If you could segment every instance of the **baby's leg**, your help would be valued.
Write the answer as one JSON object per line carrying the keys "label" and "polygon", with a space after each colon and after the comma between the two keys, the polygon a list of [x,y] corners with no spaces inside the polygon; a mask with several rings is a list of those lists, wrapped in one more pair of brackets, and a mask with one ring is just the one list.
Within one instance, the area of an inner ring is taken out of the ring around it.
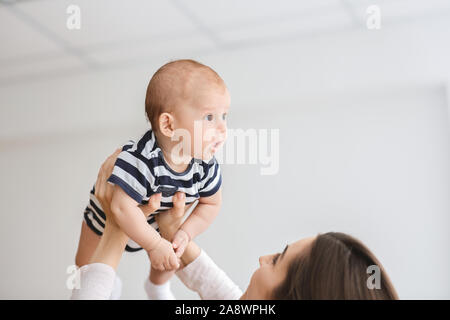
{"label": "baby's leg", "polygon": [[75,262],[78,267],[82,267],[84,265],[88,264],[90,259],[94,252],[97,247],[98,243],[100,242],[101,236],[98,235],[88,227],[85,221],[83,219],[81,230],[77,253],[76,254]]}
{"label": "baby's leg", "polygon": [[[96,234],[93,230],[89,228],[84,219],[82,223],[81,231],[78,248],[75,260],[77,266],[81,268],[83,266],[89,264],[89,261],[98,245],[102,236]],[[120,278],[116,275],[114,283],[111,294],[109,300],[116,300],[120,298],[122,289],[122,283]]]}
{"label": "baby's leg", "polygon": [[145,281],[144,288],[146,292],[149,299],[152,300],[176,300],[170,288],[170,279],[176,271],[163,271],[157,270],[151,267],[150,273],[149,277]]}
{"label": "baby's leg", "polygon": [[160,285],[165,283],[170,280],[170,278],[174,275],[175,271],[163,271],[157,270],[152,267],[151,266],[150,276],[149,274],[149,279],[153,284]]}

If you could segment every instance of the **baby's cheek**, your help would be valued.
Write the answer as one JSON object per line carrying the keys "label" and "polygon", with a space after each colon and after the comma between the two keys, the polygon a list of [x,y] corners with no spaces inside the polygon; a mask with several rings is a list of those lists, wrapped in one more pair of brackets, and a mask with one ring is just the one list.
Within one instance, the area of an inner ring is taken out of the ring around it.
{"label": "baby's cheek", "polygon": [[212,128],[206,128],[204,131],[202,140],[203,140],[204,143],[211,142],[213,139],[215,135],[215,130]]}

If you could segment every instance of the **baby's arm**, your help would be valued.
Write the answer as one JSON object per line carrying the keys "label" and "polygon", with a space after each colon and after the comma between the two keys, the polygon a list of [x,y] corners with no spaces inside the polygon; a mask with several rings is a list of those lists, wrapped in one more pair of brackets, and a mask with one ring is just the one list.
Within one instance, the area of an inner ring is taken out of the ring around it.
{"label": "baby's arm", "polygon": [[115,184],[113,192],[111,204],[111,208],[114,218],[117,223],[126,234],[149,253],[153,267],[159,270],[178,268],[178,262],[170,242],[162,238],[154,228],[149,225],[142,211],[138,206],[138,202],[132,198],[120,187]]}
{"label": "baby's arm", "polygon": [[173,240],[173,246],[178,257],[181,257],[186,246],[189,242],[191,240],[208,228],[218,214],[220,210],[222,200],[221,187],[216,193],[208,197],[200,197],[199,202],[195,208],[176,233]]}

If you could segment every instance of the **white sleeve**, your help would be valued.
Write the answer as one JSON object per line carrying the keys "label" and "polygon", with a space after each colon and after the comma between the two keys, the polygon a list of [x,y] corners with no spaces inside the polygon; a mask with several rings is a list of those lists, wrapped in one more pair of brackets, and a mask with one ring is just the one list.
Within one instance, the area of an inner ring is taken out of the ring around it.
{"label": "white sleeve", "polygon": [[199,257],[198,257],[188,265],[182,269],[176,272],[176,274],[183,283],[190,289],[197,292],[202,300],[238,300],[243,294],[239,288],[214,262],[202,249]]}
{"label": "white sleeve", "polygon": [[76,286],[72,291],[71,300],[106,300],[110,299],[111,294],[116,276],[115,270],[109,265],[101,263],[94,263],[82,266],[79,270],[79,282],[80,286],[77,290]]}

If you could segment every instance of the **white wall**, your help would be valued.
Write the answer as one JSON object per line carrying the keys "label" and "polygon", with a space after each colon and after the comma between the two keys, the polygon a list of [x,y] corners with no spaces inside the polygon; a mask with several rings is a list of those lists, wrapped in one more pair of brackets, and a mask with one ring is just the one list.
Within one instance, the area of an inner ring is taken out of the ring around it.
{"label": "white wall", "polygon": [[[348,31],[220,52],[207,53],[191,56],[216,68],[229,85],[232,96],[231,128],[280,128],[280,172],[274,176],[260,176],[258,166],[224,165],[224,204],[222,212],[210,230],[198,238],[198,242],[242,288],[246,287],[260,255],[280,250],[286,243],[321,232],[334,231],[347,232],[359,238],[371,248],[386,268],[402,298],[450,298],[450,253],[449,218],[450,164],[448,102],[444,86],[449,74],[448,24],[442,20],[395,27],[375,33],[364,31]],[[1,263],[0,298],[67,298],[70,292],[65,288],[67,266],[73,264],[84,207],[101,162],[119,144],[144,130],[143,99],[148,79],[158,66],[174,57],[186,57],[182,50],[141,64],[97,73],[85,73],[0,88],[0,138],[1,216],[0,233]],[[147,256],[143,253],[125,255],[118,271],[125,284],[123,298],[144,298],[142,283],[148,271]],[[175,281],[175,294],[181,298],[197,298]]]}
{"label": "white wall", "polygon": [[[346,232],[357,237],[367,244],[382,261],[402,298],[448,298],[450,278],[447,271],[450,266],[449,236],[450,208],[449,194],[450,190],[450,134],[443,87],[387,91],[364,95],[353,94],[314,101],[301,101],[290,104],[290,108],[281,114],[273,113],[273,107],[262,108],[256,117],[251,113],[236,121],[239,127],[254,123],[259,128],[281,128],[280,171],[278,176],[259,176],[259,168],[225,167],[225,197],[233,201],[225,201],[223,219],[229,222],[215,225],[214,237],[226,236],[225,224],[234,231],[232,248],[237,247],[242,252],[238,259],[247,270],[255,269],[258,255],[282,249],[286,242],[302,237],[330,231]],[[231,264],[230,268],[244,284],[251,273],[240,274],[241,264]],[[234,228],[232,215],[237,211],[244,223]],[[209,241],[204,243],[212,249],[217,243]],[[253,226],[251,234],[246,234],[248,226]],[[253,186],[260,186],[252,193]],[[218,253],[215,259],[222,259]]]}

